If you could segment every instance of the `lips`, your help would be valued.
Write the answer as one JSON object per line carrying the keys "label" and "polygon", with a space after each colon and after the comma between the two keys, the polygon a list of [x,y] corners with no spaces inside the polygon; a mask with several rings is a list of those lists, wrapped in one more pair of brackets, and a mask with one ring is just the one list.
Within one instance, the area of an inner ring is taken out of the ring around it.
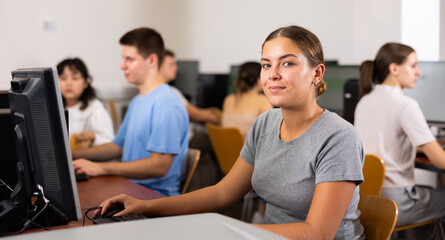
{"label": "lips", "polygon": [[285,87],[277,86],[269,86],[268,89],[270,93],[276,93],[284,89],[285,89]]}

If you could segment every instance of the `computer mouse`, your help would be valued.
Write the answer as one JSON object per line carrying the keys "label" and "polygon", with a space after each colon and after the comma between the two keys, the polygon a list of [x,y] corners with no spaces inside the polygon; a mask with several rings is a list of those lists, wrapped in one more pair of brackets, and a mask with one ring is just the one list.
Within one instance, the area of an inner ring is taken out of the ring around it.
{"label": "computer mouse", "polygon": [[108,209],[106,213],[102,214],[100,212],[94,216],[94,219],[106,218],[110,218],[117,213],[120,212],[125,209],[124,205],[120,205],[116,206],[113,206]]}

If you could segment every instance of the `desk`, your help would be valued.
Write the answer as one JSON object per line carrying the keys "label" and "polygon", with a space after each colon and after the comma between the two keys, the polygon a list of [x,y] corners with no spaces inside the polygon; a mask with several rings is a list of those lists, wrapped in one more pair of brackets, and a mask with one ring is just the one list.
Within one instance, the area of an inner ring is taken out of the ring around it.
{"label": "desk", "polygon": [[[286,239],[280,236],[235,219],[222,215],[214,213],[206,213],[202,214],[198,214],[179,216],[156,218],[118,223],[113,223],[91,226],[82,227],[82,221],[75,221],[71,222],[67,225],[52,227],[53,231],[44,231],[40,229],[28,230],[21,235],[8,237],[7,240],[26,240],[30,239],[37,240],[60,240],[58,239],[69,240],[102,239],[112,240],[137,239],[180,239],[184,240],[189,239],[211,239],[215,240],[222,239]],[[139,199],[148,200],[164,197],[163,195],[142,186],[127,179],[117,176],[93,177],[86,181],[77,182],[80,203],[83,214],[90,208],[98,205],[107,198],[123,193],[130,195]],[[84,225],[92,225],[92,221],[86,220]]]}
{"label": "desk", "polygon": [[[100,177],[92,177],[85,181],[77,182],[77,185],[82,216],[89,208],[97,206],[105,200],[116,195],[123,193],[139,199],[146,200],[160,198],[165,196],[125,178],[118,176],[102,176]],[[77,221],[73,221],[66,225],[51,227],[51,229],[59,229],[77,227],[82,227],[82,220]],[[42,229],[33,229],[25,231],[25,233],[43,231]],[[86,218],[85,225],[90,225],[94,224]]]}
{"label": "desk", "polygon": [[[194,239],[210,239],[214,240],[239,239],[254,240],[258,239],[281,240],[285,238],[254,226],[229,217],[214,213],[206,213],[202,214],[198,214],[179,216],[156,218],[118,223],[110,223],[93,226],[64,229],[56,231],[51,231],[34,233],[31,239],[36,240],[79,240],[94,239],[121,240],[130,239],[135,240],[158,239],[179,239],[183,240]],[[26,240],[30,239],[30,235],[20,235],[8,238],[8,240]]]}
{"label": "desk", "polygon": [[445,170],[435,167],[426,156],[422,154],[418,154],[416,157],[415,162],[415,167],[423,169],[440,173],[445,174]]}

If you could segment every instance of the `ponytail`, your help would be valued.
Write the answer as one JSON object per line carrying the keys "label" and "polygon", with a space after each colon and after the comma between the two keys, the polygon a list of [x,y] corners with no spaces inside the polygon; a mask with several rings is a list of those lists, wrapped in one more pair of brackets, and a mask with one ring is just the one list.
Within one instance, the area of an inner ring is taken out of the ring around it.
{"label": "ponytail", "polygon": [[360,65],[359,70],[360,75],[359,84],[359,99],[361,98],[372,91],[373,78],[374,72],[374,61],[366,60]]}

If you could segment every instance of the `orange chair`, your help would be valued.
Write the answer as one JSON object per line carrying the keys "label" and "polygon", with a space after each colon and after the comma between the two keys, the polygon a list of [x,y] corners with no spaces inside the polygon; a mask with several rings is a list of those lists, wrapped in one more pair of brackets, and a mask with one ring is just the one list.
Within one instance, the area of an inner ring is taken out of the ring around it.
{"label": "orange chair", "polygon": [[234,127],[222,127],[207,123],[206,125],[211,144],[213,148],[223,175],[226,175],[232,167],[239,155],[244,143],[244,139],[239,129]]}
{"label": "orange chair", "polygon": [[186,177],[183,182],[182,186],[181,193],[182,194],[186,193],[192,178],[197,167],[198,163],[200,159],[200,150],[194,149],[188,149],[187,156],[187,162]]}
{"label": "orange chair", "polygon": [[363,168],[364,182],[360,186],[360,193],[364,193],[377,196],[380,196],[385,176],[385,164],[383,160],[379,156],[372,154],[366,154]]}
{"label": "orange chair", "polygon": [[396,203],[392,200],[373,195],[368,194],[364,193],[360,193],[360,199],[358,207],[361,213],[360,217],[360,221],[363,226],[365,231],[366,239],[374,240],[378,240],[389,239],[392,233],[396,223],[398,215],[398,209]]}
{"label": "orange chair", "polygon": [[[365,157],[365,160],[363,168],[364,182],[360,186],[360,193],[370,194],[371,195],[380,196],[383,184],[385,173],[385,165],[383,160],[379,156],[371,154],[367,154]],[[438,218],[422,222],[398,227],[395,227],[393,231],[395,232],[417,227],[437,222]]]}

